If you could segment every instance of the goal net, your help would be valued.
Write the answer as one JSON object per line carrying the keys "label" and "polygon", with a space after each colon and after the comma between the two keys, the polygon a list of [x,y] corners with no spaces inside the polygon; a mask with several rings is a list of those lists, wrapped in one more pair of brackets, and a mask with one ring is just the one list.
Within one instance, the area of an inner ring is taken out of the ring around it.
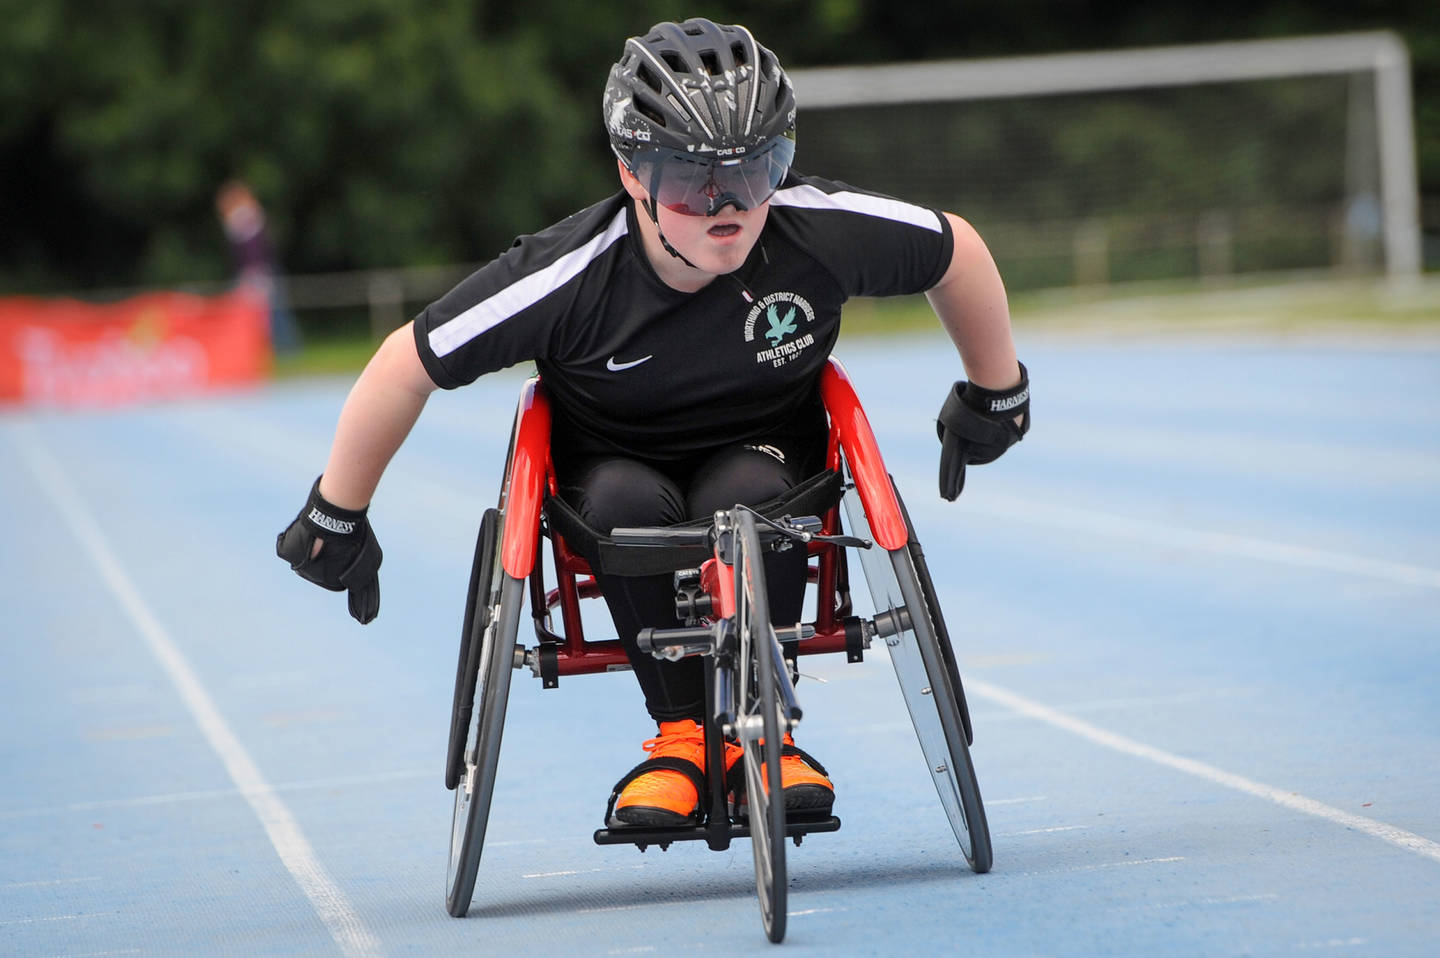
{"label": "goal net", "polygon": [[1376,33],[1099,53],[794,71],[800,113],[798,168],[958,213],[974,223],[994,252],[1012,289],[1192,278],[1215,280],[1262,271],[1323,270],[1354,274],[1415,275],[1419,268],[1419,237],[1408,63],[1404,47],[1392,33]]}

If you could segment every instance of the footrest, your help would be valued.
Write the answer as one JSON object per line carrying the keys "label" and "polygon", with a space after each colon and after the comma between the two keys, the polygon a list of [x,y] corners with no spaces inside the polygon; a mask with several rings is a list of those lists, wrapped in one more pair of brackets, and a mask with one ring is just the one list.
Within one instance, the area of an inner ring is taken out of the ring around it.
{"label": "footrest", "polygon": [[[673,842],[679,841],[708,840],[712,839],[712,829],[705,825],[665,828],[640,826],[597,830],[593,837],[596,844],[601,845],[635,844],[643,850],[650,845],[659,845],[663,851]],[[798,814],[787,816],[786,837],[797,838],[813,832],[835,832],[841,827],[841,820],[832,815],[807,818]],[[750,838],[750,828],[746,822],[732,822],[729,827],[729,838]]]}

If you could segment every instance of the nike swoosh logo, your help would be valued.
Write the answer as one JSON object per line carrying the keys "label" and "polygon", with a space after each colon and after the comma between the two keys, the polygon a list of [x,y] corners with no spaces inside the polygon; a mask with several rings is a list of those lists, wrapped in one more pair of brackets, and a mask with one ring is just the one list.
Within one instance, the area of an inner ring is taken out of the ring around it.
{"label": "nike swoosh logo", "polygon": [[607,360],[606,367],[609,371],[616,372],[621,371],[635,367],[653,358],[653,354],[632,361],[624,362],[617,362],[613,356]]}

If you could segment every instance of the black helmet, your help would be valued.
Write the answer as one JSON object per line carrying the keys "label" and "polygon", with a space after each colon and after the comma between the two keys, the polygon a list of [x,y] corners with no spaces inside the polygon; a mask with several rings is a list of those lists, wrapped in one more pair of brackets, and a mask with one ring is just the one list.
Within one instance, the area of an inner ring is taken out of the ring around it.
{"label": "black helmet", "polygon": [[744,155],[782,135],[793,137],[796,108],[791,84],[773,53],[758,43],[744,26],[721,25],[698,17],[681,23],[666,22],[655,25],[646,35],[628,38],[622,56],[611,70],[604,97],[605,122],[614,151],[631,169],[636,152],[659,147],[713,157]]}

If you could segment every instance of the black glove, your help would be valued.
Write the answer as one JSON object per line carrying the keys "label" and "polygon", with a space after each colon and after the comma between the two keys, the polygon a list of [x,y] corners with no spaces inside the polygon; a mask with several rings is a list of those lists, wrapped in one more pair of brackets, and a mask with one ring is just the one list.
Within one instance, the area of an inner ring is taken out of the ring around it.
{"label": "black glove", "polygon": [[[940,411],[937,422],[937,434],[942,444],[939,471],[939,490],[942,497],[953,502],[963,490],[966,465],[991,463],[1027,433],[1030,426],[1028,374],[1022,362],[1020,383],[1010,389],[999,391],[987,389],[964,381],[956,381]],[[1018,416],[1022,418],[1018,426],[1013,420]]]}
{"label": "black glove", "polygon": [[[366,516],[367,509],[355,510],[343,509],[327,502],[319,492],[317,478],[305,507],[285,530],[277,536],[276,551],[303,578],[332,591],[349,591],[348,601],[350,614],[363,625],[369,622],[378,614],[379,602],[378,571],[383,555]],[[311,558],[312,549],[317,538],[324,540],[319,554]]]}

